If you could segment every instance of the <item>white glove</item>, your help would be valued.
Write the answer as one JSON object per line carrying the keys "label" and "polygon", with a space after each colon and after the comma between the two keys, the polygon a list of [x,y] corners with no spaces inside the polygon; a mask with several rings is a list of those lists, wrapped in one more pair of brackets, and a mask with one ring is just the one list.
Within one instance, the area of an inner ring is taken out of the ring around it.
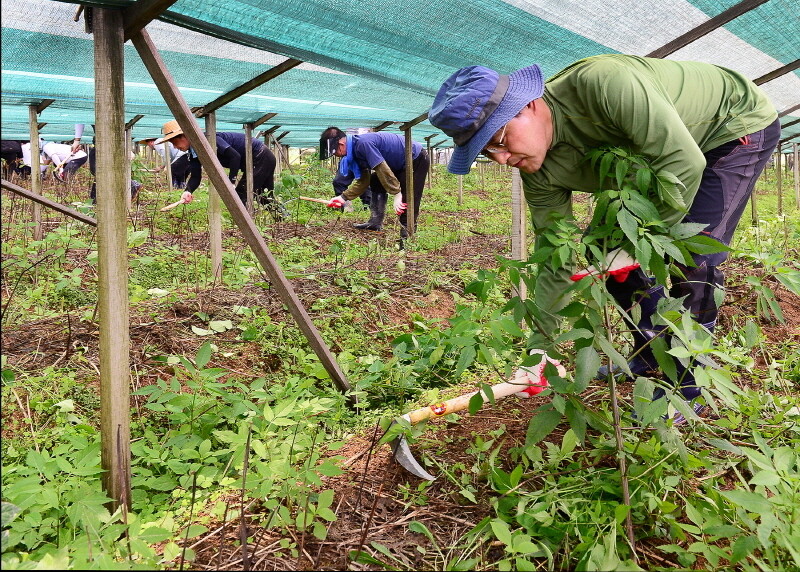
{"label": "white glove", "polygon": [[343,207],[345,203],[345,199],[344,199],[340,196],[336,196],[329,201],[326,206],[332,208],[339,208]]}
{"label": "white glove", "polygon": [[603,277],[610,276],[620,283],[626,280],[630,272],[640,267],[638,261],[625,251],[619,248],[611,251],[606,255],[604,269],[598,270],[593,264],[584,270],[572,275],[570,280],[577,281],[590,275]]}
{"label": "white glove", "polygon": [[549,386],[547,379],[544,374],[544,370],[548,362],[555,366],[560,377],[566,377],[566,371],[559,361],[551,358],[542,350],[534,349],[529,352],[532,355],[540,354],[542,356],[539,364],[531,367],[522,367],[517,370],[510,382],[529,386],[514,395],[520,398],[527,398],[540,393]]}
{"label": "white glove", "polygon": [[395,211],[397,215],[401,215],[405,211],[407,207],[407,203],[403,202],[402,197],[402,193],[398,193],[394,195],[394,201],[393,206]]}
{"label": "white glove", "polygon": [[192,193],[188,191],[184,191],[181,196],[181,201],[185,204],[191,203],[193,200],[193,195]]}

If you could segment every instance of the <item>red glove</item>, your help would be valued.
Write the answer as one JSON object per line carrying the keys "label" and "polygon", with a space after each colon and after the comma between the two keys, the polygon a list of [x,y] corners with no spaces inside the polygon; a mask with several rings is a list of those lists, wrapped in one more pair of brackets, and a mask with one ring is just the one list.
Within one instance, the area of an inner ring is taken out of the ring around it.
{"label": "red glove", "polygon": [[344,206],[345,202],[345,200],[340,196],[336,196],[329,201],[326,206],[332,208],[340,208]]}
{"label": "red glove", "polygon": [[584,270],[572,275],[570,280],[577,281],[590,275],[603,277],[610,276],[620,283],[626,280],[630,272],[641,267],[637,260],[625,251],[619,248],[611,251],[606,255],[603,267],[599,270],[593,265]]}
{"label": "red glove", "polygon": [[520,398],[527,398],[540,393],[549,386],[547,379],[544,375],[544,370],[548,362],[552,364],[556,367],[560,377],[564,377],[566,374],[565,368],[561,365],[559,361],[551,358],[542,350],[535,349],[528,352],[532,355],[541,354],[542,358],[539,364],[534,366],[519,368],[510,382],[529,386],[514,395]]}

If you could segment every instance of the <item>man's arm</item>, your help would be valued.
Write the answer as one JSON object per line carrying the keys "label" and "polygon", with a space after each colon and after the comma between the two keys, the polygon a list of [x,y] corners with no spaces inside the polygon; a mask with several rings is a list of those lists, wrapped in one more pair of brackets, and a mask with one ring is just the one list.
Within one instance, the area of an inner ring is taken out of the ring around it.
{"label": "man's arm", "polygon": [[[561,325],[561,317],[555,314],[569,302],[570,297],[568,292],[572,285],[571,277],[573,261],[568,261],[564,267],[554,268],[547,262],[539,263],[536,272],[536,282],[533,299],[539,311],[537,323],[534,327],[529,346],[548,351],[554,350],[552,342],[559,332]],[[522,174],[526,200],[528,204],[533,228],[535,234],[534,253],[548,243],[542,238],[542,232],[553,225],[555,221],[562,219],[572,220],[571,191],[553,188],[545,189],[532,183],[540,174]]]}
{"label": "man's arm", "polygon": [[72,153],[76,152],[80,146],[80,142],[85,128],[85,124],[75,124],[74,138],[73,143],[71,149]]}
{"label": "man's arm", "polygon": [[363,169],[361,173],[361,177],[351,184],[340,196],[344,199],[350,201],[362,195],[370,185],[370,181],[371,177],[369,169]]}
{"label": "man's arm", "polygon": [[401,186],[399,180],[397,179],[386,161],[384,161],[375,166],[374,170],[379,180],[388,194],[395,195],[401,192]]}
{"label": "man's arm", "polygon": [[199,160],[195,159],[196,160],[190,160],[187,170],[189,173],[189,177],[185,189],[186,192],[193,193],[198,188],[201,181],[202,171],[201,165]]}

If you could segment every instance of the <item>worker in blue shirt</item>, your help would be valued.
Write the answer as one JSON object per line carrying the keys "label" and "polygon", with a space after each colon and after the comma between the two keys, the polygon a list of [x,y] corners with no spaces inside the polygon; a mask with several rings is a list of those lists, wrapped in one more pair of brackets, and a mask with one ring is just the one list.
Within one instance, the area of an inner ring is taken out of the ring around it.
{"label": "worker in blue shirt", "polygon": [[[364,229],[381,230],[388,193],[394,196],[393,206],[401,225],[401,239],[408,236],[406,204],[406,157],[405,138],[399,134],[378,132],[349,135],[333,125],[322,132],[320,140],[320,159],[324,160],[333,155],[341,158],[338,172],[348,185],[347,189],[328,203],[329,208],[343,207],[345,200],[351,200],[363,194],[367,188],[371,188],[372,194],[370,204],[371,216],[369,222],[354,226]],[[412,142],[414,209],[414,221],[418,220],[419,210],[429,166],[428,154],[419,142]],[[371,177],[372,171],[377,176]]]}

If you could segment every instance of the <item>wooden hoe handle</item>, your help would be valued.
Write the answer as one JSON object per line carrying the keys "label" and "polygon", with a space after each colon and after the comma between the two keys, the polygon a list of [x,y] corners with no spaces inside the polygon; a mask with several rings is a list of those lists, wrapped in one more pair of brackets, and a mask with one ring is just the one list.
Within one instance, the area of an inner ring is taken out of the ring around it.
{"label": "wooden hoe handle", "polygon": [[175,202],[169,205],[165,206],[160,209],[160,212],[165,212],[177,207],[178,206],[182,204],[186,204],[185,203],[182,199],[180,200]]}
{"label": "wooden hoe handle", "polygon": [[320,203],[325,204],[327,205],[330,201],[326,199],[315,198],[311,197],[299,196],[298,198],[302,200]]}
{"label": "wooden hoe handle", "polygon": [[[467,394],[412,411],[402,416],[412,423],[410,424],[415,424],[431,417],[438,417],[466,409],[469,405],[470,399],[479,392],[477,391]],[[495,400],[501,399],[525,389],[528,385],[517,383],[504,382],[491,386],[492,393]],[[485,390],[481,390],[485,402],[490,400]]]}

